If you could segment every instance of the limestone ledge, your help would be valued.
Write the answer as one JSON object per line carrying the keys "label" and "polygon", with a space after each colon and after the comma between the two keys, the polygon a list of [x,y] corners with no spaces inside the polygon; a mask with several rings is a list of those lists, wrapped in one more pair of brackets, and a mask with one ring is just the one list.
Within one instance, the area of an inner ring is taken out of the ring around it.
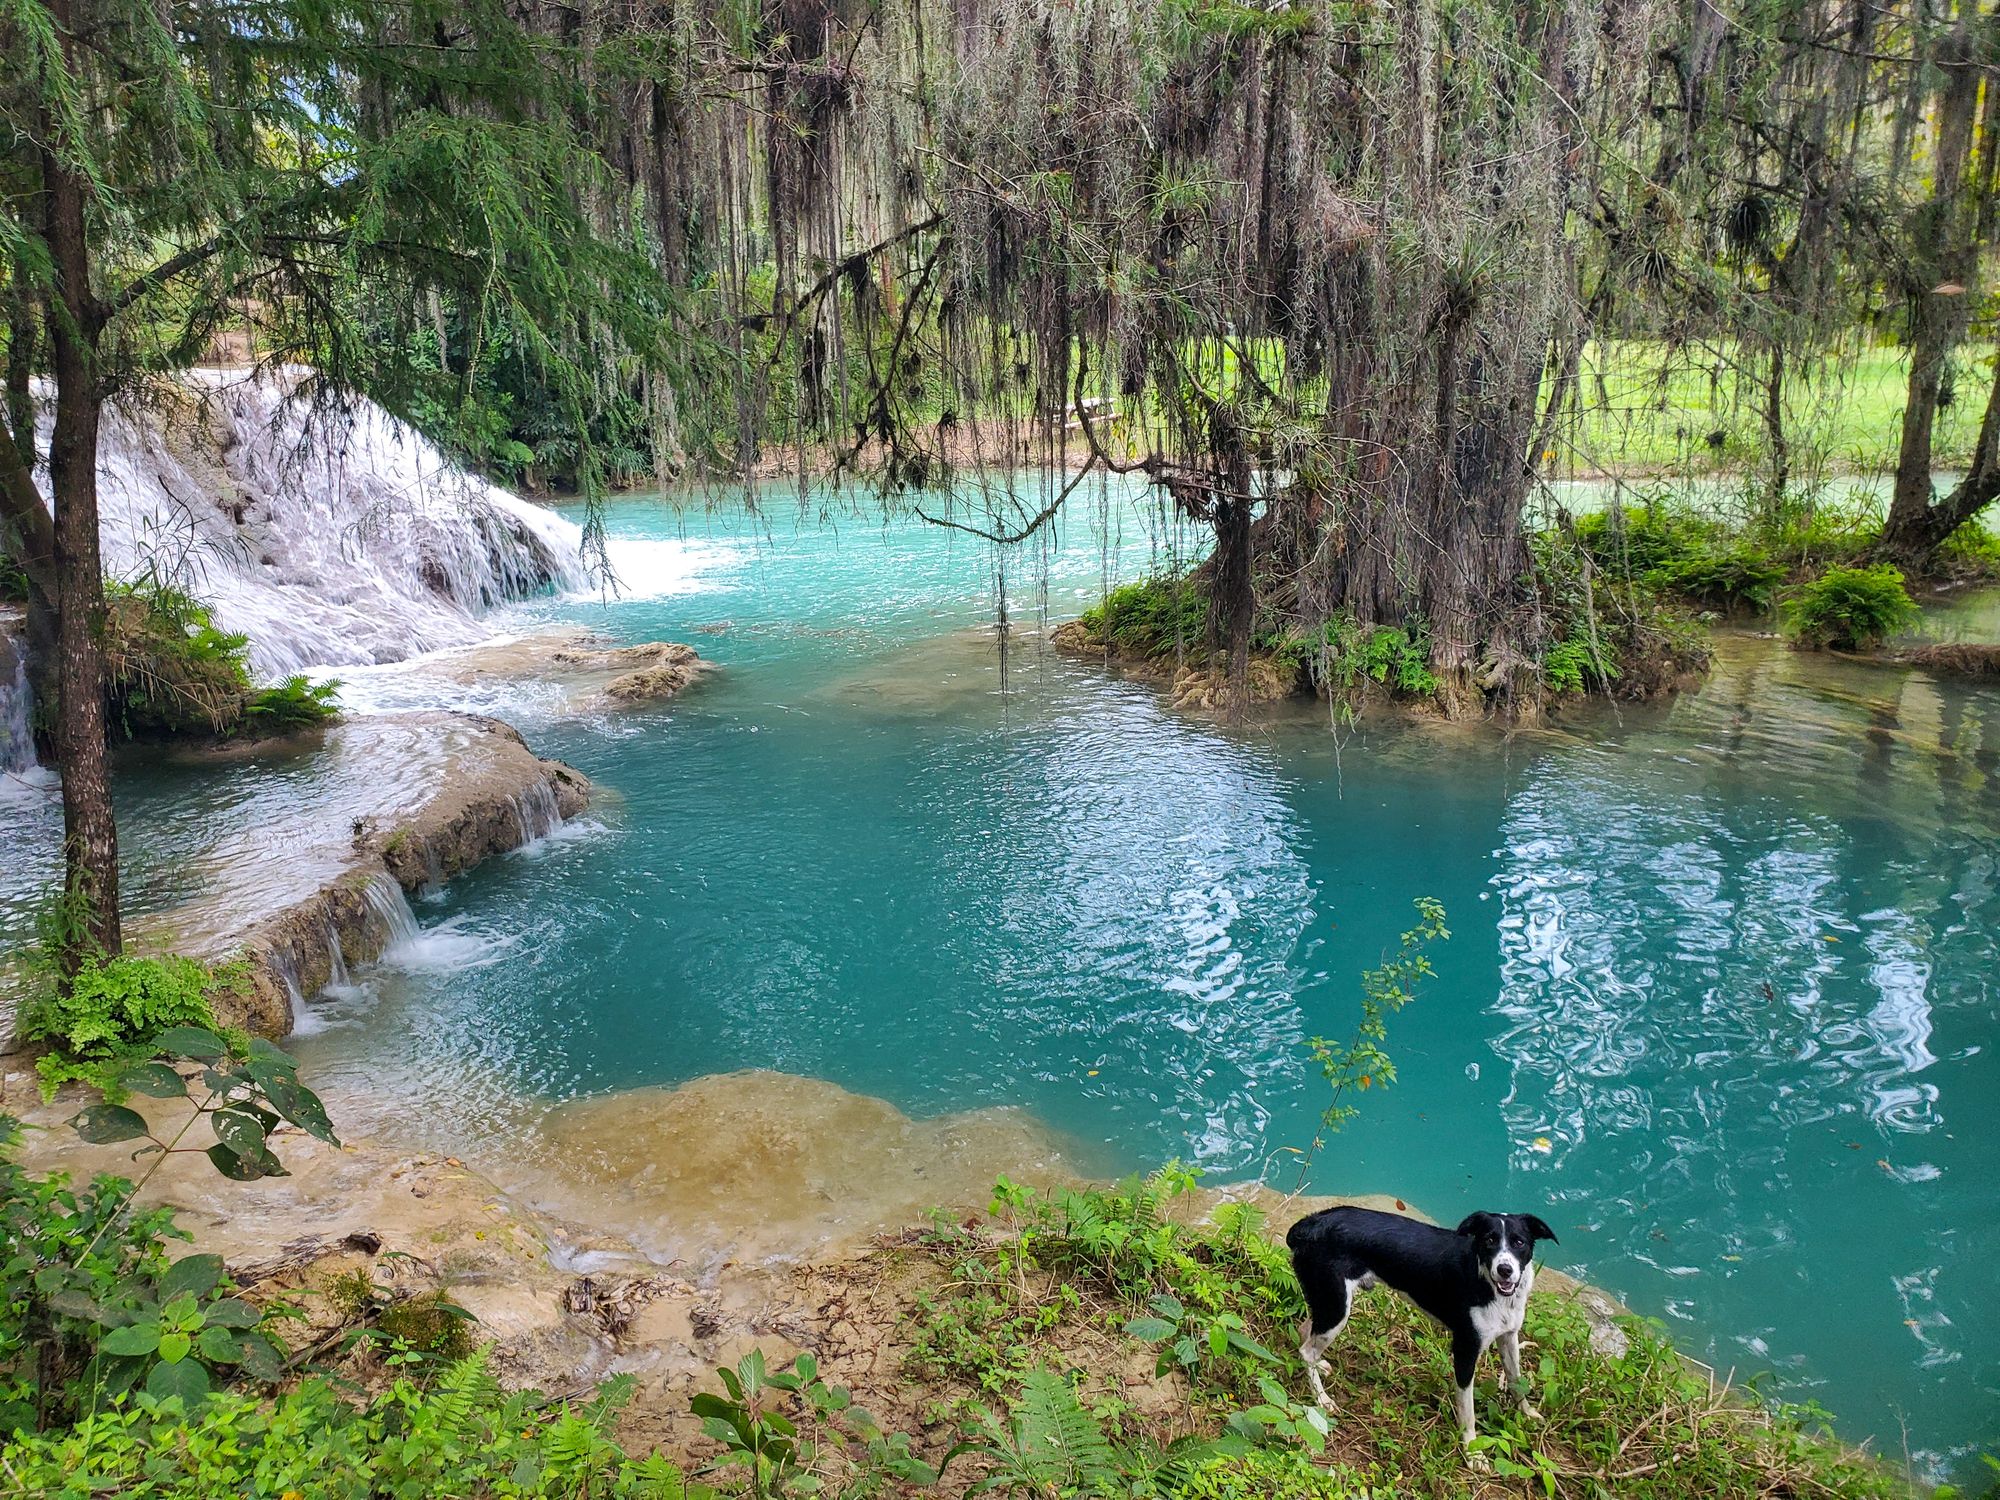
{"label": "limestone ledge", "polygon": [[213,961],[247,959],[248,981],[218,1003],[218,1021],[277,1038],[291,1030],[298,1001],[343,976],[344,968],[379,957],[409,920],[403,896],[434,887],[495,856],[526,844],[587,807],[593,784],[573,767],[535,755],[517,730],[495,718],[455,712],[428,711],[354,719],[332,727],[317,754],[331,759],[331,792],[284,829],[244,829],[216,856],[217,875],[189,902],[133,924],[134,945],[187,952]]}

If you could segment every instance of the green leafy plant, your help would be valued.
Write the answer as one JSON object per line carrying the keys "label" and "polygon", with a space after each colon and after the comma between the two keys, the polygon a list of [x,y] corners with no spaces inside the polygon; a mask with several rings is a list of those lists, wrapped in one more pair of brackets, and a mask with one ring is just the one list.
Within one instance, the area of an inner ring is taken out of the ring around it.
{"label": "green leafy plant", "polygon": [[245,731],[263,735],[276,735],[317,726],[336,716],[338,695],[341,684],[335,679],[316,683],[303,675],[292,675],[273,687],[249,691],[243,700],[242,723]]}
{"label": "green leafy plant", "polygon": [[1877,646],[1918,619],[1920,613],[1908,594],[1902,572],[1890,564],[1830,568],[1784,601],[1783,616],[1787,632],[1797,644],[1805,647],[1862,650]]}
{"label": "green leafy plant", "polygon": [[98,1323],[106,1330],[96,1342],[96,1360],[85,1378],[92,1388],[112,1397],[140,1385],[154,1397],[177,1396],[191,1409],[212,1393],[217,1373],[235,1366],[260,1382],[273,1383],[282,1377],[286,1350],[265,1326],[265,1313],[225,1289],[221,1257],[204,1254],[183,1257],[166,1268],[153,1288],[124,1304],[94,1303]]}
{"label": "green leafy plant", "polygon": [[1442,684],[1429,667],[1431,643],[1428,625],[1418,616],[1405,625],[1364,625],[1348,613],[1329,619],[1317,632],[1291,627],[1260,637],[1260,647],[1270,652],[1281,669],[1348,704],[1366,681],[1384,685],[1400,697],[1425,698],[1437,694]]}
{"label": "green leafy plant", "polygon": [[974,1451],[988,1462],[988,1471],[975,1487],[975,1491],[1053,1495],[1101,1493],[1117,1489],[1128,1467],[1096,1419],[1082,1404],[1072,1383],[1045,1369],[1034,1369],[1023,1378],[1019,1398],[1005,1421],[987,1410],[981,1413],[973,1437]]}
{"label": "green leafy plant", "polygon": [[1572,624],[1570,633],[1550,647],[1543,657],[1544,680],[1550,689],[1559,694],[1580,694],[1593,685],[1607,685],[1620,675],[1617,667],[1591,638],[1582,621]]}
{"label": "green leafy plant", "polygon": [[[203,1152],[222,1175],[241,1181],[288,1174],[269,1146],[269,1137],[282,1120],[329,1144],[339,1145],[321,1100],[297,1080],[295,1059],[261,1037],[228,1038],[201,1027],[176,1026],[152,1037],[149,1058],[127,1064],[115,1077],[119,1090],[190,1107],[168,1137],[157,1134],[145,1116],[127,1105],[108,1101],[83,1108],[70,1122],[79,1135],[96,1145],[146,1140],[135,1156],[155,1158],[148,1177],[168,1155]],[[198,1122],[206,1122],[214,1143],[182,1144]],[[171,1059],[199,1064],[192,1080]]]}
{"label": "green leafy plant", "polygon": [[155,1397],[177,1396],[190,1408],[208,1395],[220,1377],[276,1381],[282,1372],[285,1349],[268,1325],[267,1314],[232,1294],[219,1256],[194,1254],[169,1263],[163,1247],[170,1237],[187,1237],[173,1226],[171,1211],[133,1209],[133,1184],[103,1176],[86,1189],[73,1191],[63,1173],[35,1178],[10,1160],[0,1165],[0,1253],[0,1429],[36,1428],[129,1390],[142,1389]]}
{"label": "green leafy plant", "polygon": [[1205,650],[1209,635],[1210,597],[1190,577],[1163,575],[1114,588],[1098,606],[1085,611],[1080,618],[1086,632],[1120,651],[1140,657],[1165,657],[1181,652],[1199,654]]}
{"label": "green leafy plant", "polygon": [[1791,569],[1762,539],[1730,528],[1718,520],[1657,499],[1651,503],[1588,514],[1575,518],[1576,537],[1599,566],[1614,579],[1630,578],[1653,590],[1715,609],[1767,610]]}
{"label": "green leafy plant", "polygon": [[461,1360],[475,1351],[472,1314],[435,1290],[393,1300],[375,1312],[374,1325],[378,1334],[392,1346],[433,1361],[451,1363]]}
{"label": "green leafy plant", "polygon": [[49,974],[40,974],[22,1018],[22,1033],[28,1040],[48,1043],[54,1049],[36,1060],[44,1095],[50,1098],[62,1083],[76,1079],[112,1086],[124,1063],[151,1054],[151,1039],[167,1028],[181,1026],[209,1027],[214,1021],[212,997],[240,982],[241,970],[215,971],[190,958],[90,955],[65,985]]}
{"label": "green leafy plant", "polygon": [[[825,1480],[817,1468],[829,1447],[859,1462],[865,1469],[911,1486],[935,1485],[943,1472],[918,1459],[906,1434],[884,1432],[873,1416],[854,1404],[849,1390],[821,1379],[814,1355],[802,1352],[786,1369],[771,1371],[761,1350],[751,1350],[735,1367],[719,1367],[716,1372],[724,1392],[700,1392],[690,1399],[690,1410],[702,1419],[704,1433],[723,1446],[722,1466],[743,1468],[752,1495],[760,1500],[785,1494],[817,1492]],[[796,1418],[776,1409],[787,1402],[795,1408]]]}
{"label": "green leafy plant", "polygon": [[1432,943],[1450,938],[1443,905],[1431,897],[1417,899],[1418,924],[1401,934],[1396,955],[1362,974],[1362,1016],[1352,1036],[1344,1042],[1316,1036],[1307,1045],[1331,1092],[1313,1148],[1317,1150],[1327,1133],[1338,1131],[1359,1112],[1349,1096],[1395,1082],[1395,1064],[1385,1049],[1387,1020],[1415,998],[1421,985],[1436,974],[1426,951]]}
{"label": "green leafy plant", "polygon": [[1170,1293],[1159,1293],[1148,1300],[1148,1314],[1128,1320],[1123,1330],[1132,1337],[1161,1346],[1155,1374],[1165,1375],[1176,1368],[1191,1370],[1206,1360],[1222,1361],[1236,1355],[1276,1367],[1280,1358],[1253,1336],[1241,1315],[1227,1309],[1190,1311],[1179,1298]]}
{"label": "green leafy plant", "polygon": [[549,1403],[536,1391],[502,1391],[482,1350],[448,1368],[429,1386],[401,1378],[372,1399],[314,1377],[268,1399],[221,1390],[192,1412],[182,1402],[142,1396],[90,1412],[62,1430],[16,1435],[0,1449],[0,1495],[10,1500],[93,1500],[105,1495],[143,1495],[152,1500],[212,1500],[219,1496],[311,1496],[315,1500],[427,1500],[431,1497],[484,1496],[552,1500],[718,1500],[712,1487],[691,1481],[664,1456],[629,1457],[609,1432],[634,1390],[631,1376],[616,1377],[585,1402]]}
{"label": "green leafy plant", "polygon": [[336,716],[337,683],[316,684],[296,675],[270,688],[254,688],[249,671],[246,636],[218,628],[208,607],[178,588],[155,579],[107,583],[105,654],[111,720],[130,738],[281,733],[326,722]]}

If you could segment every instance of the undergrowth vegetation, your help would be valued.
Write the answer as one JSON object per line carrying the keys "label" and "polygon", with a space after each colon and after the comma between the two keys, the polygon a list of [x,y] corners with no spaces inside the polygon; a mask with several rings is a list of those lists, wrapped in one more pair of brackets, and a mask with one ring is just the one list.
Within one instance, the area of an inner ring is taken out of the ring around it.
{"label": "undergrowth vegetation", "polygon": [[105,653],[112,728],[131,739],[207,736],[223,737],[275,735],[320,724],[334,718],[338,684],[295,675],[263,688],[253,684],[247,661],[247,637],[218,628],[208,607],[176,588],[152,583],[107,583]]}
{"label": "undergrowth vegetation", "polygon": [[1919,613],[1907,591],[1902,571],[1886,563],[1868,567],[1833,567],[1801,587],[1786,600],[1782,612],[1787,632],[1800,646],[1863,650],[1881,645],[1895,633],[1915,623]]}
{"label": "undergrowth vegetation", "polygon": [[[1302,1386],[1295,1349],[1304,1304],[1260,1205],[1225,1199],[1198,1223],[1189,1171],[1175,1168],[1113,1189],[1035,1191],[1002,1181],[993,1203],[998,1229],[973,1231],[942,1221],[924,1249],[949,1271],[948,1289],[916,1309],[906,1376],[936,1390],[942,1413],[971,1423],[984,1486],[1029,1495],[1157,1493],[1190,1497],[1459,1495],[1475,1485],[1444,1404],[1450,1360],[1444,1338],[1409,1305],[1384,1292],[1365,1297],[1331,1354],[1340,1413],[1331,1419],[1293,1396]],[[1908,1486],[1888,1470],[1838,1450],[1817,1431],[1821,1413],[1768,1410],[1728,1398],[1676,1355],[1655,1328],[1633,1320],[1602,1326],[1566,1293],[1548,1291],[1530,1303],[1527,1360],[1545,1421],[1531,1427],[1487,1385],[1481,1399],[1475,1457],[1492,1468],[1491,1493],[1567,1496],[1897,1495]],[[1160,1386],[1141,1404],[1118,1379],[1134,1343],[1151,1350]],[[996,1394],[1011,1402],[1006,1416],[993,1409]]]}
{"label": "undergrowth vegetation", "polygon": [[[1489,692],[1515,691],[1548,701],[1598,692],[1643,699],[1678,683],[1705,667],[1709,652],[1706,630],[1682,608],[1683,602],[1720,601],[1732,590],[1751,589],[1764,606],[1786,571],[1702,560],[1706,581],[1695,591],[1696,562],[1672,571],[1659,558],[1679,555],[1656,531],[1643,530],[1642,565],[1618,573],[1632,587],[1606,587],[1605,525],[1595,516],[1578,523],[1574,539],[1551,528],[1531,537],[1538,624],[1526,634],[1537,653],[1530,660],[1483,661],[1478,677]],[[1369,623],[1346,609],[1315,625],[1266,607],[1251,637],[1253,678],[1261,667],[1278,692],[1315,693],[1349,720],[1371,695],[1410,705],[1440,704],[1447,684],[1435,666],[1431,624],[1418,614],[1397,623]],[[1132,661],[1175,664],[1220,673],[1227,667],[1217,641],[1203,569],[1179,575],[1161,575],[1119,586],[1076,620],[1070,642]]]}
{"label": "undergrowth vegetation", "polygon": [[[1892,606],[1893,594],[1882,585],[1892,568],[1870,562],[1880,542],[1880,517],[1861,507],[1827,501],[1796,504],[1773,511],[1752,505],[1736,516],[1682,500],[1663,490],[1639,502],[1576,517],[1573,531],[1594,564],[1613,586],[1633,585],[1716,612],[1763,615],[1783,610],[1789,594],[1814,594],[1821,575],[1837,578],[1830,593],[1866,592],[1891,606],[1884,618],[1892,631],[1914,616]],[[1990,581],[2000,577],[2000,537],[1974,523],[1963,528],[1933,554],[1927,576],[1943,581]],[[1869,574],[1866,584],[1849,575]]]}

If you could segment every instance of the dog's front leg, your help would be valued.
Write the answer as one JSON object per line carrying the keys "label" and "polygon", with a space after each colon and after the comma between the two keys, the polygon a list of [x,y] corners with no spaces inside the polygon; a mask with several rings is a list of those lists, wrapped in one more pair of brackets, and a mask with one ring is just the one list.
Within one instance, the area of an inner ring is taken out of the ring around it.
{"label": "dog's front leg", "polygon": [[1541,1414],[1529,1398],[1527,1384],[1520,1367],[1519,1330],[1511,1330],[1500,1335],[1498,1341],[1505,1387],[1518,1404],[1522,1415],[1529,1421],[1541,1421]]}
{"label": "dog's front leg", "polygon": [[1486,1472],[1491,1466],[1485,1454],[1473,1452],[1471,1446],[1476,1435],[1474,1404],[1474,1385],[1477,1363],[1482,1347],[1476,1335],[1468,1332],[1454,1334],[1453,1357],[1455,1382],[1454,1411],[1461,1433],[1468,1464],[1477,1471]]}

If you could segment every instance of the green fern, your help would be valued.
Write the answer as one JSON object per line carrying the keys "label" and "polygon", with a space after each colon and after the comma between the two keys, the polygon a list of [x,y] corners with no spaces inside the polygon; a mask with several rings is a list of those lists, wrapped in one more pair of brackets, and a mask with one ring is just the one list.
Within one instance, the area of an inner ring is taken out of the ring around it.
{"label": "green fern", "polygon": [[473,1418],[497,1399],[499,1388],[489,1369],[491,1346],[485,1346],[448,1366],[439,1378],[435,1391],[434,1419],[439,1430],[450,1435],[464,1435],[472,1425]]}
{"label": "green fern", "polygon": [[1066,1379],[1044,1368],[1028,1371],[1010,1424],[1004,1426],[989,1412],[982,1412],[978,1430],[988,1441],[983,1451],[994,1467],[976,1489],[1039,1493],[1086,1492],[1116,1483],[1125,1468],[1120,1455]]}

